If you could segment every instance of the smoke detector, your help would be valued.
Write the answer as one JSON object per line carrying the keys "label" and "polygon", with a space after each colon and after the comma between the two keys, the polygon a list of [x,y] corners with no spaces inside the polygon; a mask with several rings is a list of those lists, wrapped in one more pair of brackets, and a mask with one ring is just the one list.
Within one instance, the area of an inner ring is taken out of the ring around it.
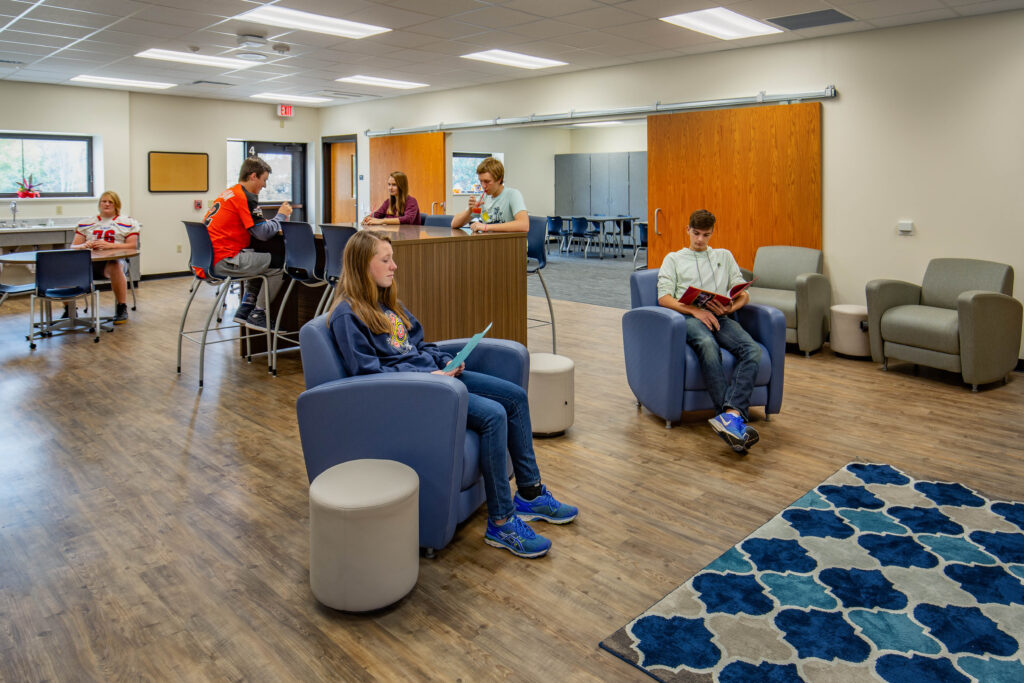
{"label": "smoke detector", "polygon": [[234,55],[235,58],[247,61],[256,62],[263,62],[268,59],[267,55],[256,52],[241,52]]}
{"label": "smoke detector", "polygon": [[283,43],[275,43],[271,48],[280,55],[284,55],[288,53],[290,49],[290,45]]}
{"label": "smoke detector", "polygon": [[264,47],[268,44],[268,39],[258,35],[244,34],[237,37],[237,45],[242,48],[253,49]]}

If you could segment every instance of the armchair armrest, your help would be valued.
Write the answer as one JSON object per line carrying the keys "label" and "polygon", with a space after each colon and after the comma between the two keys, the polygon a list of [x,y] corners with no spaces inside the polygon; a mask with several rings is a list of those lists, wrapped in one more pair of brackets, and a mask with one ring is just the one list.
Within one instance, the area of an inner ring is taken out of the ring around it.
{"label": "armchair armrest", "polygon": [[682,409],[685,364],[686,332],[685,317],[679,313],[660,306],[644,306],[627,311],[622,317],[623,343],[627,380],[631,390],[638,400],[652,412],[669,421],[679,419]]}
{"label": "armchair armrest", "polygon": [[797,342],[800,350],[808,352],[821,348],[829,327],[831,292],[830,283],[824,275],[817,273],[806,273],[796,276],[797,333]]}
{"label": "armchair armrest", "polygon": [[902,281],[882,279],[875,279],[866,284],[866,298],[868,313],[868,325],[870,348],[873,361],[877,363],[884,363],[884,353],[883,340],[881,336],[880,321],[882,316],[888,309],[902,305],[916,305],[920,303],[921,293],[921,287],[912,283]]}
{"label": "armchair armrest", "polygon": [[[483,338],[466,362],[466,369],[491,375],[514,383],[526,389],[528,385],[530,365],[529,353],[525,346],[512,340]],[[437,346],[453,356],[458,353],[469,340],[469,338],[438,341]]]}
{"label": "armchair armrest", "polygon": [[744,280],[748,281],[752,280],[754,276],[752,271],[741,267],[740,270]]}
{"label": "armchair armrest", "polygon": [[772,368],[771,376],[768,387],[768,398],[765,408],[766,414],[776,414],[780,412],[784,381],[786,323],[784,314],[777,308],[756,304],[747,304],[735,313],[736,319],[755,341],[759,342],[768,350]]}
{"label": "armchair armrest", "polygon": [[1022,327],[1022,303],[1014,298],[997,292],[972,290],[960,293],[957,301],[961,364],[964,381],[973,385],[982,384],[1002,379],[1015,367],[1020,350]]}
{"label": "armchair armrest", "polygon": [[[455,528],[465,446],[468,392],[464,384],[448,376],[409,372],[368,375],[331,381],[303,392],[297,400],[298,425],[309,480],[335,464],[359,458],[390,459],[404,463],[416,471],[420,480],[420,519],[439,520],[441,529],[451,530]],[[424,540],[421,535],[421,543],[435,547],[444,546],[443,538]]]}

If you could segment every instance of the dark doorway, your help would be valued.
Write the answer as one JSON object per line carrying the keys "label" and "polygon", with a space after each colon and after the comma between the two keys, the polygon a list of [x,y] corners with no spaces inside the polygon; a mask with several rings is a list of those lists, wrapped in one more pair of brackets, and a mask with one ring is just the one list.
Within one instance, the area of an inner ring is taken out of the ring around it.
{"label": "dark doorway", "polygon": [[[247,141],[244,143],[247,156],[259,156],[270,165],[272,172],[266,188],[260,194],[260,206],[266,209],[275,209],[284,201],[290,202],[294,210],[290,220],[297,221],[306,221],[306,143],[279,143]],[[269,216],[274,215],[269,211],[264,211]]]}

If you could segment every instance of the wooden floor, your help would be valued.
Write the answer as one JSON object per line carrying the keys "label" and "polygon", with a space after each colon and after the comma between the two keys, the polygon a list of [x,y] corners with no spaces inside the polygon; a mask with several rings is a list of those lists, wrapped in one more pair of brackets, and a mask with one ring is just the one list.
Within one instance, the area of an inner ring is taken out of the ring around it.
{"label": "wooden floor", "polygon": [[[197,392],[197,350],[186,347],[184,374],[175,375],[175,335],[188,280],[145,281],[130,322],[94,345],[87,334],[41,340],[33,353],[25,341],[27,299],[7,301],[0,315],[0,680],[386,680],[391,679],[650,680],[596,646],[602,640],[845,463],[856,460],[889,463],[918,477],[958,481],[996,498],[1023,499],[1024,376],[974,395],[951,376],[899,365],[884,373],[874,363],[837,357],[827,350],[810,358],[788,354],[783,412],[769,422],[757,421],[762,440],[746,458],[734,455],[701,420],[665,429],[661,420],[635,408],[624,377],[619,310],[556,301],[560,351],[576,361],[576,423],[566,436],[535,444],[544,480],[558,496],[582,508],[576,524],[541,528],[555,543],[549,557],[529,562],[483,544],[483,510],[457,531],[454,541],[433,560],[421,559],[418,587],[396,606],[368,615],[346,615],[319,607],[308,589],[307,485],[293,409],[303,381],[296,356],[282,360],[279,378],[238,358],[231,343],[209,349],[205,390]],[[549,327],[530,330],[531,350],[550,351]],[[547,314],[543,299],[530,299],[531,313]]]}

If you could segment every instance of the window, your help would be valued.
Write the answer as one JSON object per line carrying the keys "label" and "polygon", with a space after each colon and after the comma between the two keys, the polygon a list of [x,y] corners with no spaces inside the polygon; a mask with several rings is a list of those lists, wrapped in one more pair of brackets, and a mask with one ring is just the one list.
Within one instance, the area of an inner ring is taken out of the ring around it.
{"label": "window", "polygon": [[16,197],[19,182],[30,177],[43,197],[94,197],[92,166],[93,156],[93,137],[81,136],[8,133],[0,132],[0,197]]}
{"label": "window", "polygon": [[503,153],[493,153],[495,154],[452,152],[452,194],[467,194],[480,193],[482,190],[477,177],[476,169],[480,162],[491,156],[503,161]]}

